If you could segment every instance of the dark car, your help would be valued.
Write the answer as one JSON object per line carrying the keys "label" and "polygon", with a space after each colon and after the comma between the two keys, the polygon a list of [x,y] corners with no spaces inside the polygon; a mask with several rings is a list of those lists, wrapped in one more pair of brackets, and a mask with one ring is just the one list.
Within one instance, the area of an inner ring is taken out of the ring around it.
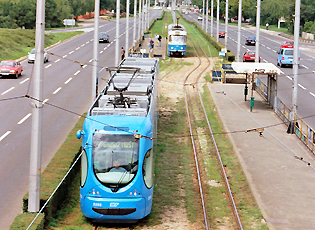
{"label": "dark car", "polygon": [[256,40],[256,36],[248,36],[246,39],[245,45],[254,45],[255,47]]}
{"label": "dark car", "polygon": [[103,32],[102,31],[99,35],[99,42],[107,42],[108,43],[109,42],[109,38],[108,34],[107,34]]}

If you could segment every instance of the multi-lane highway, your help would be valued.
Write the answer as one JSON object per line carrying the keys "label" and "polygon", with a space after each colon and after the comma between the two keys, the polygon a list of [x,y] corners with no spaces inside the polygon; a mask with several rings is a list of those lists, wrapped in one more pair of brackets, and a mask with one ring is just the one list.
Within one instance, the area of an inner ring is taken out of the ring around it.
{"label": "multi-lane highway", "polygon": [[[315,45],[311,43],[305,43],[299,42],[299,49],[301,56],[301,60],[298,72],[298,107],[297,111],[298,115],[312,127],[315,128],[315,111],[312,104],[315,103],[315,67],[314,63],[315,55]],[[280,48],[280,44],[289,39],[279,36],[278,32],[261,29],[260,32],[260,40],[259,54],[261,57],[262,62],[277,64],[277,53]],[[289,67],[280,68],[283,73],[278,78],[278,96],[290,109],[292,104],[292,89],[293,69]],[[245,45],[245,40],[247,36],[256,34],[256,27],[246,25],[246,27],[242,27],[241,34],[240,61],[244,53],[248,50],[255,50],[255,46],[249,46]],[[228,38],[227,46],[236,56],[237,50],[237,42],[238,30],[237,26],[233,26],[229,25],[227,34]],[[201,25],[202,22],[197,20],[199,13],[191,13],[184,16],[188,19],[196,22]],[[214,21],[213,36],[216,37],[217,29],[216,21]],[[225,24],[219,24],[219,31],[225,31]],[[208,31],[210,34],[210,28],[211,24],[209,19],[208,27]],[[224,38],[219,39],[224,45],[225,41]]]}
{"label": "multi-lane highway", "polygon": [[[50,55],[49,62],[44,64],[43,95],[46,103],[43,109],[42,152],[42,169],[45,168],[79,118],[78,114],[86,112],[91,102],[91,96],[93,45],[93,26],[86,28],[84,33],[48,50],[55,55]],[[30,150],[32,106],[32,100],[22,96],[28,94],[33,95],[32,80],[33,64],[28,64],[27,60],[22,62],[24,69],[22,76],[17,79],[1,79],[0,90],[0,117],[1,121],[0,132],[0,182],[1,186],[0,193],[0,229],[8,229],[17,214],[22,213],[22,198],[28,190],[29,176]],[[104,86],[109,76],[104,67],[114,66],[115,60],[115,21],[100,21],[99,32],[108,32],[111,42],[99,44],[99,91]],[[126,20],[121,18],[119,47],[125,46]],[[133,18],[130,18],[129,37],[129,44],[132,44],[133,32]],[[152,10],[149,15],[151,20],[160,16],[162,11]],[[50,103],[60,108],[75,112],[71,113],[49,105]],[[78,63],[85,63],[82,67]]]}

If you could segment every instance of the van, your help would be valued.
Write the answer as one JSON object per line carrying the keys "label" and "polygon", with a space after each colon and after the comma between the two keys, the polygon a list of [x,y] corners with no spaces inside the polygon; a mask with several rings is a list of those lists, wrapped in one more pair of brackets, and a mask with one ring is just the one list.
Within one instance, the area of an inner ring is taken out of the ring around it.
{"label": "van", "polygon": [[[281,67],[288,65],[293,66],[293,57],[294,49],[290,48],[281,48],[279,52],[278,51],[277,65]],[[298,64],[300,64],[300,53],[298,53]]]}

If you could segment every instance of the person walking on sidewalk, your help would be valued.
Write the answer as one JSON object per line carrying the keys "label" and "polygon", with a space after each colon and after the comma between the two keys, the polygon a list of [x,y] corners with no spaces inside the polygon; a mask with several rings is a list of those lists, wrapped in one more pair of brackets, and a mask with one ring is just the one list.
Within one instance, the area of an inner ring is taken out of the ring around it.
{"label": "person walking on sidewalk", "polygon": [[125,57],[125,51],[123,47],[122,46],[121,53],[121,59],[122,61]]}
{"label": "person walking on sidewalk", "polygon": [[266,30],[268,30],[269,24],[267,21],[266,26]]}
{"label": "person walking on sidewalk", "polygon": [[161,47],[161,42],[162,38],[161,35],[158,35],[158,46]]}
{"label": "person walking on sidewalk", "polygon": [[154,42],[152,38],[150,38],[149,45],[150,53],[153,49],[154,47]]}

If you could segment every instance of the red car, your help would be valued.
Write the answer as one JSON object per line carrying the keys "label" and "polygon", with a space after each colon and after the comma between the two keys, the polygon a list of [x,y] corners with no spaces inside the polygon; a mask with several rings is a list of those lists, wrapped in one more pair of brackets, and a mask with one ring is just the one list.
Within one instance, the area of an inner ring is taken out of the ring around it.
{"label": "red car", "polygon": [[[246,51],[243,56],[243,62],[250,61],[255,61],[255,51],[251,50],[247,51]],[[261,61],[261,57],[259,57],[259,62]]]}
{"label": "red car", "polygon": [[23,66],[20,63],[20,62],[13,60],[2,60],[0,64],[0,75],[3,76],[8,76],[10,75],[16,77],[14,78],[18,78],[21,74],[23,70]]}
{"label": "red car", "polygon": [[219,31],[219,38],[224,38],[225,36],[225,31]]}
{"label": "red car", "polygon": [[281,44],[280,49],[283,48],[294,48],[294,41],[285,41]]}

